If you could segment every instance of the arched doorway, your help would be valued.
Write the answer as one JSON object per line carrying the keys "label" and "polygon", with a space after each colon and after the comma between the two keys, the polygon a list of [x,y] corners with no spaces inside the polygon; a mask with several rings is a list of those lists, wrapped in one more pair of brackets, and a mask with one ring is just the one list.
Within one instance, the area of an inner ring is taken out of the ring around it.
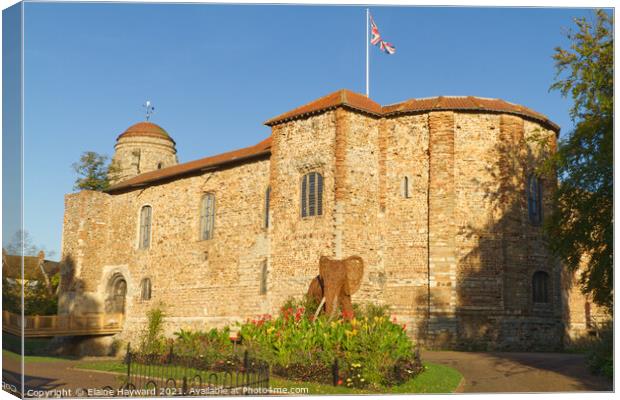
{"label": "arched doorway", "polygon": [[119,273],[113,275],[108,284],[107,292],[106,307],[106,313],[125,313],[125,304],[127,289],[127,284],[125,278]]}

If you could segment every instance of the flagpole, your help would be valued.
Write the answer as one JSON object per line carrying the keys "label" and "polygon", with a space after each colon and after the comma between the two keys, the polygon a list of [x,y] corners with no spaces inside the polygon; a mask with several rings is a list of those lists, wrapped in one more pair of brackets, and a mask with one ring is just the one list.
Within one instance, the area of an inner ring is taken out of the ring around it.
{"label": "flagpole", "polygon": [[366,65],[366,95],[369,99],[369,10],[367,7],[366,12]]}

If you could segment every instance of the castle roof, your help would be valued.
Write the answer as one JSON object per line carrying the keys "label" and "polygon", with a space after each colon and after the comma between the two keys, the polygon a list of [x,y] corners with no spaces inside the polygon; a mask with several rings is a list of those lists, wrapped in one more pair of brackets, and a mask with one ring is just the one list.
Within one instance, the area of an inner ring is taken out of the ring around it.
{"label": "castle roof", "polygon": [[141,174],[112,186],[105,191],[109,192],[113,192],[141,187],[159,181],[175,178],[186,175],[190,175],[194,173],[207,171],[230,164],[256,158],[270,154],[271,148],[271,136],[256,145],[196,160]]}
{"label": "castle roof", "polygon": [[117,140],[127,137],[155,137],[169,140],[175,143],[168,133],[160,126],[151,122],[146,121],[135,124],[126,129],[123,133],[118,136]]}
{"label": "castle roof", "polygon": [[[412,99],[390,105],[382,106],[364,95],[343,89],[313,101],[266,121],[265,125],[272,126],[289,121],[308,117],[315,114],[342,107],[377,117],[390,117],[396,115],[437,111],[476,111],[511,114],[534,120],[559,133],[560,127],[545,116],[526,107],[501,100],[469,96],[445,96],[417,99]],[[256,145],[196,160],[141,174],[110,187],[106,192],[114,192],[142,187],[160,181],[168,180],[210,170],[233,163],[255,159],[271,154],[271,136]],[[129,136],[151,136],[162,137],[172,140],[164,129],[150,122],[140,122],[127,129],[119,138]]]}
{"label": "castle roof", "polygon": [[275,117],[265,122],[265,125],[271,126],[288,121],[305,117],[339,107],[343,107],[363,112],[377,116],[382,115],[382,109],[381,105],[361,94],[356,93],[346,89],[342,89],[325,96]]}
{"label": "castle roof", "polygon": [[537,121],[559,133],[560,127],[545,116],[526,107],[498,99],[493,99],[470,96],[442,96],[418,99],[412,99],[390,105],[382,106],[363,95],[344,89],[330,94],[268,120],[265,125],[272,126],[289,121],[303,118],[339,107],[343,107],[359,111],[379,117],[383,116],[388,117],[401,114],[430,112],[431,111],[483,111],[495,113],[503,113],[516,115]]}
{"label": "castle roof", "polygon": [[387,116],[410,113],[436,111],[483,111],[497,113],[513,114],[537,121],[546,126],[559,133],[560,127],[542,114],[523,106],[505,101],[501,99],[495,99],[470,96],[440,96],[435,97],[418,99],[410,99],[396,104],[388,105],[382,107],[382,115]]}

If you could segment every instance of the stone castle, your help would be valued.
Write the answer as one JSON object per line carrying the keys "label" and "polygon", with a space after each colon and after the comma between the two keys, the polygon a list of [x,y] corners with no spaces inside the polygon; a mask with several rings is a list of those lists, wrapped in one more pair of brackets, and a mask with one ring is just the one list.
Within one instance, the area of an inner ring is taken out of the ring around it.
{"label": "stone castle", "polygon": [[544,116],[525,107],[497,99],[470,97],[442,97],[415,99],[384,106],[354,92],[343,89],[266,121],[272,136],[253,146],[185,163],[178,163],[174,139],[162,128],[150,122],[136,123],[117,138],[113,163],[119,168],[106,192],[84,191],[66,195],[62,248],[63,274],[59,313],[82,314],[119,311],[125,315],[122,339],[131,339],[144,327],[146,311],[163,303],[168,334],[181,328],[205,329],[276,311],[289,296],[301,297],[317,272],[320,255],[340,258],[359,254],[366,264],[362,286],[352,301],[387,305],[414,338],[431,345],[462,348],[549,350],[559,348],[567,338],[583,335],[598,313],[574,286],[574,280],[549,253],[542,242],[541,220],[549,210],[556,179],[535,176],[535,166],[544,151],[553,151],[560,128]]}

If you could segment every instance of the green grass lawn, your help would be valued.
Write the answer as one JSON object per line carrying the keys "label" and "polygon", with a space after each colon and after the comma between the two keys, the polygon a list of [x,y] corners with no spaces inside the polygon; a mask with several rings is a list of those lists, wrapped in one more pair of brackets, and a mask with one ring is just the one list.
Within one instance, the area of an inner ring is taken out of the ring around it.
{"label": "green grass lawn", "polygon": [[[25,356],[24,362],[54,362],[70,360],[75,360],[75,357],[69,357],[47,356]],[[8,350],[3,349],[2,352],[3,357],[11,358],[12,359],[19,360],[22,356],[18,353],[12,352]]]}
{"label": "green grass lawn", "polygon": [[[275,376],[270,376],[270,386],[273,388],[287,388],[290,390],[294,388],[307,388],[306,394],[361,394],[384,393],[452,393],[458,385],[462,377],[460,373],[454,369],[446,366],[430,363],[425,363],[426,370],[416,377],[401,385],[392,387],[383,387],[374,390],[368,389],[352,389],[341,386],[335,387],[331,385],[311,382],[304,382],[294,381]],[[96,370],[122,374],[126,372],[126,366],[119,361],[97,361],[85,362],[77,365],[76,368]],[[178,378],[176,375],[171,377]]]}
{"label": "green grass lawn", "polygon": [[[31,355],[44,354],[51,340],[50,338],[26,338],[24,344],[25,355]],[[18,354],[21,353],[21,338],[17,336],[4,332],[2,332],[2,344],[3,350],[8,350]]]}

